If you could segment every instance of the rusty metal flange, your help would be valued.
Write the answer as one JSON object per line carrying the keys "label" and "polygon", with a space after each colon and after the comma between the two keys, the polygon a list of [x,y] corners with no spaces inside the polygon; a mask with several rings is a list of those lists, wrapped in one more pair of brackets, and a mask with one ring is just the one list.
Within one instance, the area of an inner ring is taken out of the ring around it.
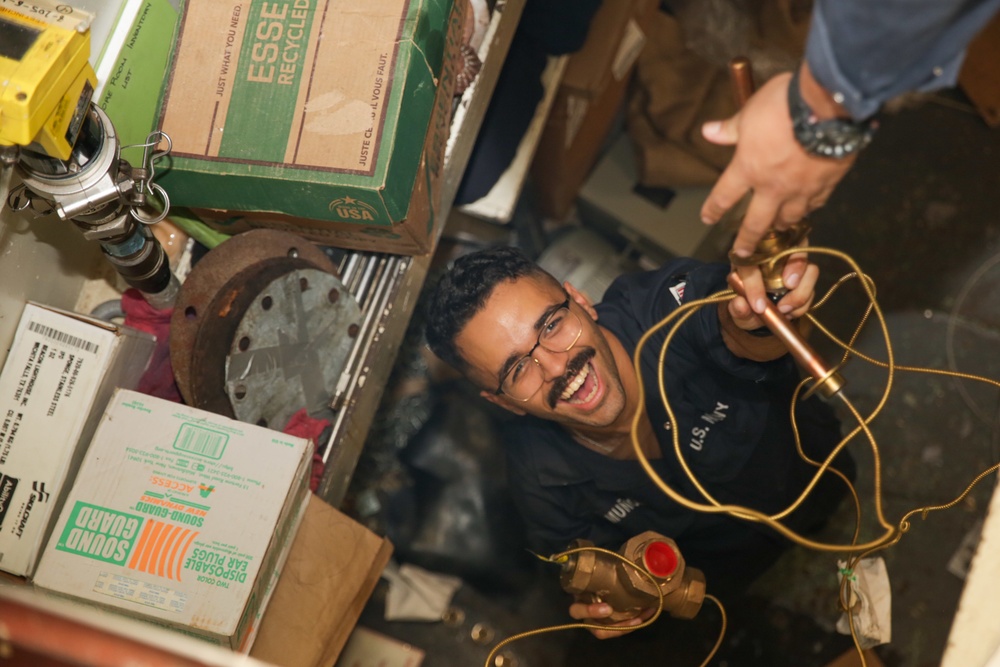
{"label": "rusty metal flange", "polygon": [[297,235],[280,231],[259,229],[246,232],[233,237],[215,248],[197,263],[185,280],[178,295],[170,325],[170,357],[178,387],[187,404],[229,416],[234,416],[224,391],[226,355],[243,312],[253,301],[261,290],[278,277],[299,269],[314,268],[337,276],[336,266],[322,250]]}

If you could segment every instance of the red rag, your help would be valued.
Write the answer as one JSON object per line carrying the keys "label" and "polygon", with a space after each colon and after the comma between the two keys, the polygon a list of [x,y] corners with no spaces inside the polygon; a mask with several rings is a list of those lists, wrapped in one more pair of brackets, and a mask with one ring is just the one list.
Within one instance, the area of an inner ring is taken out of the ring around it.
{"label": "red rag", "polygon": [[[318,448],[320,435],[330,424],[329,420],[311,418],[305,408],[294,413],[284,428],[283,432],[289,435],[311,439]],[[315,492],[321,482],[324,468],[324,462],[320,454],[317,450],[314,454],[310,480],[310,490]]]}
{"label": "red rag", "polygon": [[172,309],[155,309],[144,299],[139,291],[131,287],[123,293],[121,301],[122,310],[125,315],[125,324],[135,329],[153,334],[156,338],[156,344],[148,367],[140,381],[136,391],[175,402],[183,402],[176,384],[170,359],[169,342],[169,328]]}

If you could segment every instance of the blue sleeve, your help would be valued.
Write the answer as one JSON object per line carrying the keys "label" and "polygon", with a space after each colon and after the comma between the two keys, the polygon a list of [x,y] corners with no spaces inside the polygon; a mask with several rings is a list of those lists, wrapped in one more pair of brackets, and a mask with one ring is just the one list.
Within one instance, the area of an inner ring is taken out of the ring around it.
{"label": "blue sleeve", "polygon": [[805,56],[814,77],[829,91],[843,96],[842,104],[854,118],[859,120],[872,116],[884,102],[904,92],[933,90],[955,85],[968,42],[1000,8],[1000,0],[816,0]]}

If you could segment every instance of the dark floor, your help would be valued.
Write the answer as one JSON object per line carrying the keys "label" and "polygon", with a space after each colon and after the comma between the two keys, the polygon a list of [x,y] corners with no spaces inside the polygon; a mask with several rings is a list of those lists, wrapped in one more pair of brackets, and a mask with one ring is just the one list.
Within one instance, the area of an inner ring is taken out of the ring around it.
{"label": "dark floor", "polygon": [[[885,118],[879,135],[824,208],[813,216],[812,246],[836,248],[850,255],[875,282],[897,363],[1000,377],[1000,215],[1000,131],[989,130],[959,93],[951,92]],[[490,423],[497,416],[439,386],[426,392],[420,381],[405,401],[392,391],[352,490],[354,514],[393,537],[401,556],[432,568],[459,573],[465,581],[453,604],[463,612],[449,623],[403,623],[383,621],[384,581],[365,610],[360,623],[424,649],[424,667],[482,664],[491,645],[508,635],[565,620],[566,599],[556,586],[557,572],[525,557],[496,471]],[[880,452],[884,515],[892,525],[913,508],[952,502],[978,473],[996,460],[997,389],[946,377],[899,372],[893,378],[891,395],[871,426]],[[724,644],[712,665],[822,666],[851,647],[851,639],[836,633],[836,555],[795,548],[775,564],[743,600],[727,605],[729,623]],[[990,476],[953,508],[912,519],[912,530],[884,554],[893,591],[892,642],[875,650],[888,667],[925,667],[939,664],[962,587],[961,563],[948,564],[982,517],[995,482]],[[720,615],[707,604],[693,622],[660,621],[653,627],[621,639],[598,642],[579,629],[511,644],[504,665],[537,666],[671,664],[700,665],[719,632]],[[854,358],[844,369],[847,395],[863,414],[871,411],[885,392],[887,372]],[[816,314],[836,333],[848,338],[864,312],[859,290],[846,290]],[[874,458],[863,440],[851,445],[860,469],[857,487],[864,506],[863,540],[880,534],[873,510]],[[857,347],[874,358],[888,358],[876,321],[862,332]],[[845,506],[828,530],[831,541],[850,541],[854,510]],[[424,359],[403,349],[398,378],[425,373]],[[819,259],[827,281],[850,270],[837,260]],[[830,359],[840,358],[835,346],[814,338],[814,344]],[[488,640],[473,641],[471,630],[476,623],[489,629]],[[426,424],[439,424],[437,434],[458,433],[476,437],[435,437]],[[709,256],[727,247],[717,238],[706,246]],[[423,442],[414,448],[410,436],[419,431]],[[840,405],[845,424],[852,419]]]}

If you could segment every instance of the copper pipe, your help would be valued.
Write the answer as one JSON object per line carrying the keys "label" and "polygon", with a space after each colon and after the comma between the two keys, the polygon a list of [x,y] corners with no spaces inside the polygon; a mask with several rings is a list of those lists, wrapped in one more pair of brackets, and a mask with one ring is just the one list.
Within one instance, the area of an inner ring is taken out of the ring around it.
{"label": "copper pipe", "polygon": [[[825,362],[806,341],[795,326],[783,316],[772,301],[766,300],[766,307],[763,313],[758,314],[768,329],[781,340],[792,356],[815,381],[808,393],[818,390],[828,399],[839,392],[845,383],[844,379],[837,373],[835,368],[828,367]],[[745,297],[744,283],[734,271],[728,278],[729,284],[738,295]]]}
{"label": "copper pipe", "polygon": [[744,56],[739,56],[731,59],[728,66],[734,95],[734,100],[738,109],[741,109],[752,95],[755,88],[750,60]]}

